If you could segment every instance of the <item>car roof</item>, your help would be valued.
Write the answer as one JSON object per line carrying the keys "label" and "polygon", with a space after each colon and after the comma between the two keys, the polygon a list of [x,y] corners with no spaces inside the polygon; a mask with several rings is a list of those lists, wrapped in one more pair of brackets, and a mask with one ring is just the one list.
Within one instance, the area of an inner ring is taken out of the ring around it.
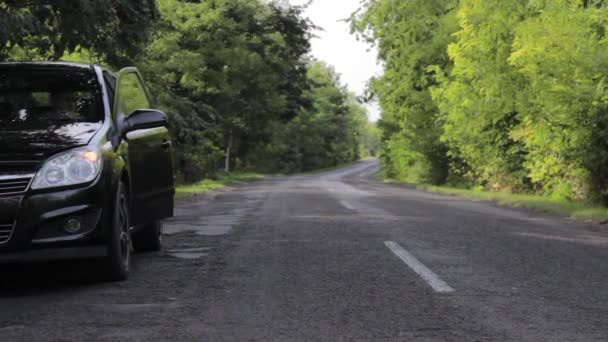
{"label": "car roof", "polygon": [[96,64],[90,63],[75,62],[63,61],[59,62],[55,61],[18,61],[16,62],[0,62],[0,68],[5,67],[28,67],[37,68],[60,69],[93,69],[94,67],[98,67],[103,70],[108,70],[103,67]]}
{"label": "car roof", "polygon": [[95,64],[89,63],[76,62],[60,61],[62,62],[54,61],[11,61],[7,62],[0,62],[0,66],[46,66],[53,67],[51,66],[64,67],[86,68],[90,68],[90,67]]}

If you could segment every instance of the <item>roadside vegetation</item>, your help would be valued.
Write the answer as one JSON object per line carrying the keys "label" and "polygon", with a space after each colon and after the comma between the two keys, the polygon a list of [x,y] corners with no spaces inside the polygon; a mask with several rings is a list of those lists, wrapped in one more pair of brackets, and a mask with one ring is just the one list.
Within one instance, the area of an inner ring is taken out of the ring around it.
{"label": "roadside vegetation", "polygon": [[556,199],[543,196],[502,192],[493,192],[482,189],[464,189],[447,186],[417,185],[416,187],[420,190],[447,195],[457,196],[473,200],[481,200],[491,202],[505,206],[528,209],[538,212],[552,214],[582,220],[590,220],[595,222],[608,223],[608,209],[604,206],[592,202],[576,200]]}
{"label": "roadside vegetation", "polygon": [[486,198],[519,206],[546,208],[573,216],[605,218],[608,201],[608,46],[608,2],[601,0],[483,0],[408,1],[372,0],[364,1],[362,10],[353,16],[353,31],[379,48],[379,56],[386,66],[385,74],[371,81],[370,91],[380,102],[383,112],[379,126],[382,134],[380,157],[386,177],[410,183],[446,186],[458,189],[429,188],[433,190]]}
{"label": "roadside vegetation", "polygon": [[[303,8],[289,6],[284,1],[236,0],[183,1],[175,0],[105,0],[97,1],[76,0],[47,2],[19,1],[0,1],[0,43],[0,60],[62,60],[94,62],[116,69],[133,64],[140,68],[160,108],[170,116],[172,133],[175,141],[178,178],[179,184],[196,184],[193,188],[205,188],[228,180],[219,175],[244,172],[287,173],[306,171],[348,163],[378,152],[374,138],[378,131],[367,122],[366,110],[341,82],[338,74],[329,66],[310,57],[310,40],[316,27],[302,15]],[[203,179],[212,179],[198,184]]]}
{"label": "roadside vegetation", "polygon": [[213,179],[205,179],[196,183],[181,185],[176,188],[176,197],[180,198],[206,193],[210,191],[221,189],[227,186],[243,182],[248,182],[261,179],[265,176],[254,173],[235,173],[233,174],[219,176]]}

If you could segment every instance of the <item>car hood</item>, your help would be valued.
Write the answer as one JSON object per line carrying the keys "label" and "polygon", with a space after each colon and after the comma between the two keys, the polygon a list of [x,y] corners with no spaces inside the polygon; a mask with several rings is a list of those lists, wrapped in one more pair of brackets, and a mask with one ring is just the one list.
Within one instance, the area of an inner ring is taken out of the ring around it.
{"label": "car hood", "polygon": [[44,130],[34,130],[22,131],[6,130],[0,127],[0,161],[13,160],[31,160],[40,159],[59,151],[71,147],[88,144],[96,133],[101,128],[101,123],[73,123],[65,125],[57,125]]}

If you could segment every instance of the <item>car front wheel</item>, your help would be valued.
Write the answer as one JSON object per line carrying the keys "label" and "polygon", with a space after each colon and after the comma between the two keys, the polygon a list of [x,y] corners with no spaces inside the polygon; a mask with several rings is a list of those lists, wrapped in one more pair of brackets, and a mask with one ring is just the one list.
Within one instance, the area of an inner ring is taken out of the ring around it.
{"label": "car front wheel", "polygon": [[110,240],[108,246],[108,256],[104,259],[104,264],[108,278],[112,281],[122,281],[127,279],[129,274],[131,261],[131,247],[130,224],[130,212],[127,192],[124,184],[120,181],[117,192],[114,211],[113,215],[112,226],[110,230]]}

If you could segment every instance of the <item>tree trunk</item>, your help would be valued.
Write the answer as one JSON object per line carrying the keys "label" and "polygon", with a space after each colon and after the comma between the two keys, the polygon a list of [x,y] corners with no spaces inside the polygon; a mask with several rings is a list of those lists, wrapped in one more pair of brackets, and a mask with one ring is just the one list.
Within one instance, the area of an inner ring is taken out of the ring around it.
{"label": "tree trunk", "polygon": [[232,129],[229,134],[229,138],[228,143],[226,148],[225,165],[225,172],[228,173],[230,172],[230,164],[231,152],[233,144],[233,136]]}

